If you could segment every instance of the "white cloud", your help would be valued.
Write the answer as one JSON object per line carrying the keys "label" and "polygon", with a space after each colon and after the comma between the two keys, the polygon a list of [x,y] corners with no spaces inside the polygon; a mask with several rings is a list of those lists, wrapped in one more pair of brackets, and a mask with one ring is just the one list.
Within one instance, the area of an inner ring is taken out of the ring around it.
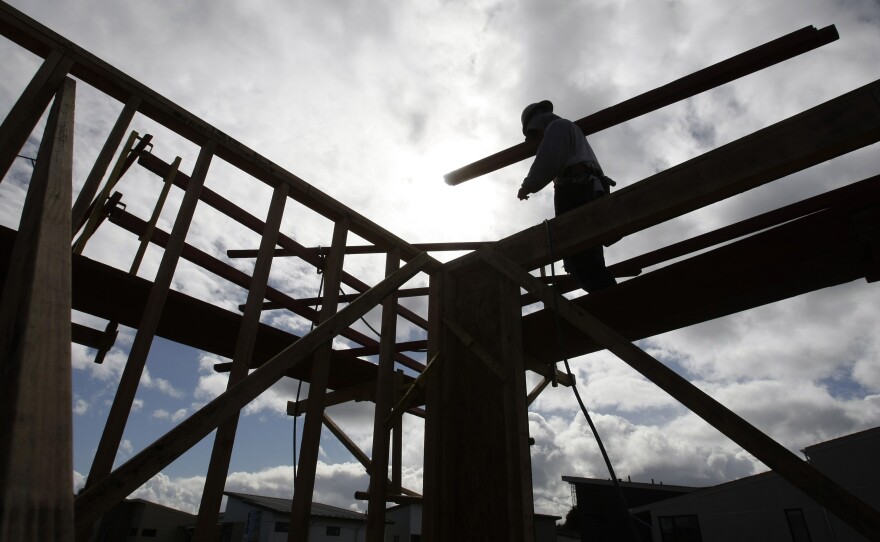
{"label": "white cloud", "polygon": [[73,410],[74,415],[84,415],[88,411],[90,406],[88,402],[82,399],[77,398],[74,403]]}
{"label": "white cloud", "polygon": [[[868,2],[797,1],[728,3],[690,0],[647,5],[609,2],[574,3],[552,7],[524,2],[414,3],[369,9],[326,3],[271,10],[226,1],[206,11],[199,3],[180,3],[171,11],[148,8],[137,12],[104,0],[65,6],[19,0],[11,3],[376,222],[411,242],[494,240],[531,226],[554,214],[549,190],[523,203],[513,198],[527,166],[525,162],[454,188],[443,185],[439,175],[520,141],[519,112],[527,102],[550,97],[564,116],[581,117],[804,26],[837,24],[841,40],[683,103],[590,137],[605,169],[624,186],[876,79],[878,5]],[[861,281],[647,339],[641,345],[789,447],[799,446],[876,424],[880,391],[877,288]],[[597,354],[571,361],[581,389],[622,476],[679,483],[711,483],[754,471],[756,462],[612,356]],[[879,159],[874,146],[627,238],[608,251],[609,261],[617,261],[878,172]],[[603,468],[568,389],[547,390],[534,405],[529,424],[538,443],[532,450],[538,508],[559,514],[568,501],[561,474],[603,476]],[[79,84],[74,179],[78,190],[121,106]],[[256,236],[200,206],[186,241],[221,259],[226,248],[256,248]],[[208,182],[210,187],[262,219],[270,190],[215,159]],[[174,287],[226,308],[243,302],[243,290],[183,262],[175,276]],[[125,328],[102,366],[91,362],[94,352],[73,344],[72,367],[111,389],[120,377],[133,334]],[[86,248],[86,255],[127,270],[136,245],[135,236],[106,224]],[[3,42],[4,77],[0,79],[0,109],[7,112],[38,64],[34,59]],[[282,230],[308,246],[330,244],[330,222],[290,201]],[[320,278],[311,267],[288,257],[273,263],[273,284],[296,297],[316,296]],[[120,183],[129,212],[148,217],[160,182],[136,166]],[[17,160],[6,182],[0,183],[0,223],[15,226],[29,167]],[[139,116],[133,128],[155,134],[155,153],[168,161],[179,153],[190,171],[196,147]],[[143,491],[164,500],[197,506],[198,478],[155,478]],[[368,450],[372,439],[371,407],[355,403],[331,411],[359,445]],[[244,413],[283,416],[296,384],[286,378],[246,408]],[[408,422],[404,458],[409,484],[418,485],[423,424]],[[208,401],[226,390],[227,375],[212,372],[208,355],[201,360],[194,398]],[[283,473],[273,469],[239,475],[243,484],[284,494]],[[371,259],[348,257],[345,270],[376,281],[383,269]],[[300,334],[310,323],[279,311],[264,314],[263,321]],[[156,378],[145,372],[142,384],[171,398],[184,397],[175,379]],[[157,402],[151,416],[177,421],[191,411]],[[323,473],[364,489],[355,469],[325,467]],[[173,190],[159,225],[168,232],[182,196]],[[153,277],[162,250],[150,249],[138,276]],[[100,398],[82,393],[82,401],[98,406]],[[23,152],[35,151],[36,139],[31,138]],[[250,272],[250,261],[232,264]]]}

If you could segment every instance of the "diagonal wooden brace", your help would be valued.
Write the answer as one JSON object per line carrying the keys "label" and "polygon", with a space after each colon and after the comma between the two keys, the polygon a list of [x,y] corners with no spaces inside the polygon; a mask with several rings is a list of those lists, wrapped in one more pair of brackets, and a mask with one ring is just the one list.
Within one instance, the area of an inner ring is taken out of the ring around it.
{"label": "diagonal wooden brace", "polygon": [[547,307],[554,307],[562,318],[619,357],[630,366],[657,385],[789,482],[870,540],[880,540],[880,513],[788,450],[663,364],[627,340],[621,335],[575,304],[556,294],[530,274],[492,248],[487,247],[479,251],[480,257],[500,272],[513,280],[542,300]]}
{"label": "diagonal wooden brace", "polygon": [[307,358],[319,347],[340,333],[429,264],[432,260],[426,252],[414,258],[398,271],[391,275],[267,362],[240,382],[219,396],[104,478],[78,496],[75,502],[76,526],[78,531],[89,528],[98,518],[223,423],[285,375],[290,369]]}
{"label": "diagonal wooden brace", "polygon": [[437,365],[441,352],[438,351],[432,358],[427,365],[425,369],[413,382],[389,414],[385,421],[386,426],[391,425],[396,418],[402,415],[404,411],[408,410],[417,393],[425,387],[428,376],[432,373],[431,369]]}

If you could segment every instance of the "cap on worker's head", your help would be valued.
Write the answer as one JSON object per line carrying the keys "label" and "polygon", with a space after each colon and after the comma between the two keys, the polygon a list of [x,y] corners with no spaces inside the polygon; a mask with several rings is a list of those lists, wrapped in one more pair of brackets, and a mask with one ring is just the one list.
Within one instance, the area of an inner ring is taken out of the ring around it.
{"label": "cap on worker's head", "polygon": [[548,100],[544,100],[540,102],[530,104],[523,110],[521,118],[523,135],[527,137],[527,128],[530,120],[536,113],[553,112],[553,104]]}

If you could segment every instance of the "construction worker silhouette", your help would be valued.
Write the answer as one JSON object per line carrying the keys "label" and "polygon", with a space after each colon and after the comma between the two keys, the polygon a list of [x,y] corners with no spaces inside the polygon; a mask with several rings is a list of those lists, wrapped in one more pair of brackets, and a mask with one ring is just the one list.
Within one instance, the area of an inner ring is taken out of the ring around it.
{"label": "construction worker silhouette", "polygon": [[[555,190],[554,203],[556,217],[590,202],[608,192],[610,179],[604,176],[596,156],[580,128],[575,124],[554,114],[551,101],[544,100],[530,105],[523,110],[521,119],[523,132],[527,140],[541,140],[535,159],[517,194],[519,200],[527,200],[529,194],[538,192],[553,180]],[[590,293],[616,285],[616,281],[605,266],[603,248],[601,244],[563,259],[564,266],[567,272],[574,276],[581,288]]]}

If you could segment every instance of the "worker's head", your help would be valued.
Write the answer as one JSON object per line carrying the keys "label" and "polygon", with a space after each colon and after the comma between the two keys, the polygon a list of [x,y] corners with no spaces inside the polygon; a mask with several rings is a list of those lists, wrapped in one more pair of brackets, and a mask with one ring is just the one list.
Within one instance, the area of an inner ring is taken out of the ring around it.
{"label": "worker's head", "polygon": [[523,135],[529,140],[540,138],[546,124],[542,119],[543,113],[553,113],[553,105],[548,99],[540,102],[530,104],[522,111],[521,119]]}

